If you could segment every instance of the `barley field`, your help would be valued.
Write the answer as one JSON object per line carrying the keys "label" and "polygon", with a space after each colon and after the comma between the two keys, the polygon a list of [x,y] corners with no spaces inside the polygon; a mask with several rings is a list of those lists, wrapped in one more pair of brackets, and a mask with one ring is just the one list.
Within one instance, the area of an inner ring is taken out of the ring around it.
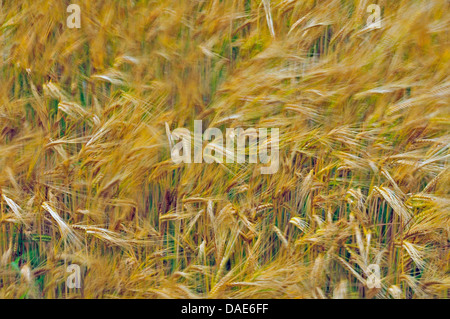
{"label": "barley field", "polygon": [[[450,37],[450,3],[446,0],[95,0],[0,0],[0,298],[450,298]],[[195,120],[201,120],[204,128],[279,128],[279,168],[274,174],[260,174],[261,163],[173,163],[171,156],[171,130],[187,127],[192,133]],[[381,8],[378,28],[368,24],[371,14],[366,8],[373,3]],[[80,28],[71,26],[68,5],[77,4],[80,9]],[[79,280],[71,281],[72,269],[79,270]]]}

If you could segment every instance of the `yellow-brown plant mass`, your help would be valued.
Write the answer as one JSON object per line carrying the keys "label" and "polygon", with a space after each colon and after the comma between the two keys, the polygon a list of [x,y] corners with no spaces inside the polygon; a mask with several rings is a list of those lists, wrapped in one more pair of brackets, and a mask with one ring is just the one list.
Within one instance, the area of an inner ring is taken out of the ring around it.
{"label": "yellow-brown plant mass", "polygon": [[[380,0],[381,28],[368,27],[368,0],[122,0],[84,0],[62,1],[38,0],[1,0],[0,19],[0,298],[448,298],[450,285],[449,263],[450,251],[450,172],[449,168],[450,88],[450,6],[448,1]],[[193,128],[194,120],[202,120],[206,128],[280,128],[280,169],[273,175],[260,175],[260,164],[173,164],[165,126]],[[81,266],[81,289],[67,287],[68,265]],[[81,8],[81,28],[69,28],[67,8],[72,2]],[[371,265],[379,265],[381,286],[368,285]]]}

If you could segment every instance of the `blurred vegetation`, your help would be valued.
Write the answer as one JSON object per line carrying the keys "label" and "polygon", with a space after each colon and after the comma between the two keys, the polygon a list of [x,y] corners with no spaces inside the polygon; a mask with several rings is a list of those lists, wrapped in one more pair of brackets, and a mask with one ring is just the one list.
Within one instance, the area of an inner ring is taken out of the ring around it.
{"label": "blurred vegetation", "polygon": [[[445,0],[425,1],[375,1],[382,9],[382,28],[367,28],[367,7],[372,1],[204,0],[105,1],[72,0],[81,7],[81,29],[66,27],[68,1],[30,0],[1,0],[0,21],[0,298],[445,298],[449,297],[450,185],[449,157],[450,89],[449,2]],[[275,175],[259,175],[259,164],[172,164],[165,126],[193,128],[193,120],[203,120],[207,127],[277,127],[280,131],[280,169]],[[82,289],[69,289],[66,284],[68,264],[80,264],[82,271]],[[382,288],[368,288],[369,264],[380,265]]]}

